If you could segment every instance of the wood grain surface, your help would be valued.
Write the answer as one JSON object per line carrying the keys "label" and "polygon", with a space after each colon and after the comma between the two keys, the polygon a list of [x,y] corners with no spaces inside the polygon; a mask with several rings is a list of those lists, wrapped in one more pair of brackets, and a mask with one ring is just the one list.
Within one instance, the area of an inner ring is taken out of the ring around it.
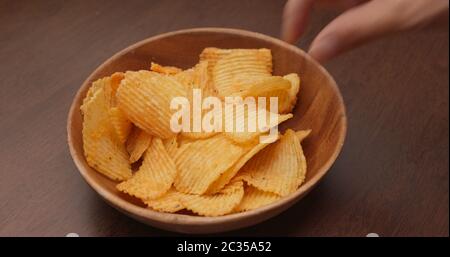
{"label": "wood grain surface", "polygon": [[[82,179],[70,157],[66,141],[66,119],[72,99],[85,78],[100,64],[114,53],[135,42],[160,33],[186,28],[210,26],[240,28],[275,36],[279,36],[283,1],[274,0],[188,1],[71,1],[0,1],[0,188],[0,236],[62,236],[72,232],[84,236],[163,236],[176,234],[152,228],[137,222],[109,207]],[[363,47],[329,62],[326,66],[339,85],[346,104],[349,128],[343,151],[334,166],[318,187],[296,205],[275,218],[250,228],[229,232],[222,235],[285,236],[363,236],[372,232],[384,236],[449,236],[449,124],[448,27],[412,32],[387,38]],[[309,31],[297,46],[306,49],[314,36],[335,14],[331,12],[320,11],[314,14]]]}

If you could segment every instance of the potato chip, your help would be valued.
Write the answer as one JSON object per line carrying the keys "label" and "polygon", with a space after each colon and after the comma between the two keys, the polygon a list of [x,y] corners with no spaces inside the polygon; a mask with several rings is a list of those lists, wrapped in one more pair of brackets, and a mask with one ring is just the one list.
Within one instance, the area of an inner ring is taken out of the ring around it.
{"label": "potato chip", "polygon": [[306,163],[300,143],[294,131],[288,129],[278,142],[264,149],[255,156],[243,167],[239,176],[250,185],[267,192],[275,193],[281,196],[285,196],[296,191],[299,186],[303,183],[306,173]]}
{"label": "potato chip", "polygon": [[309,136],[309,134],[313,131],[310,129],[308,130],[300,130],[295,132],[298,139],[299,139],[300,143],[307,137]]}
{"label": "potato chip", "polygon": [[151,64],[150,70],[156,72],[168,75],[178,74],[179,73],[183,71],[179,68],[171,66],[163,66],[153,62]]}
{"label": "potato chip", "polygon": [[244,195],[241,201],[238,206],[235,207],[234,212],[239,212],[251,210],[268,205],[282,198],[278,195],[273,193],[263,191],[251,186],[246,186],[244,190]]}
{"label": "potato chip", "polygon": [[253,51],[233,52],[218,60],[212,72],[212,76],[215,88],[220,96],[224,97],[235,93],[240,84],[245,84],[245,82],[254,78],[267,77],[271,76],[271,71],[267,67],[265,54],[268,50],[264,50]]}
{"label": "potato chip", "polygon": [[133,123],[150,134],[164,139],[173,137],[175,134],[171,129],[171,119],[174,111],[170,109],[170,104],[173,98],[178,97],[187,97],[187,92],[183,85],[173,78],[153,72],[147,71],[139,71],[137,72],[126,72],[125,77],[121,82],[120,86],[117,92],[119,107]]}
{"label": "potato chip", "polygon": [[184,193],[197,194],[202,194],[208,189],[209,185],[215,181],[218,177],[235,163],[244,153],[244,149],[235,145],[221,134],[204,140],[194,141],[181,146],[177,152],[175,159],[175,162],[179,172],[174,184],[177,190]]}
{"label": "potato chip", "polygon": [[115,72],[115,73],[111,75],[111,87],[113,91],[114,95],[116,93],[122,79],[124,79],[124,73],[122,72]]}
{"label": "potato chip", "polygon": [[263,60],[266,65],[267,71],[272,72],[272,58],[271,51],[267,49],[221,49],[213,47],[209,47],[204,49],[200,55],[200,61],[208,61],[208,73],[211,74],[218,60],[223,58],[228,55],[232,53],[237,53],[235,52],[250,54],[258,54]]}
{"label": "potato chip", "polygon": [[165,194],[170,189],[177,174],[177,170],[173,161],[167,152],[160,138],[153,138],[152,142],[149,148],[146,152],[142,164],[137,172],[129,179],[117,185],[117,189],[120,191],[136,197],[145,201],[157,198]]}
{"label": "potato chip", "polygon": [[[239,144],[251,144],[256,142],[263,133],[268,132],[272,128],[293,117],[293,114],[283,114],[281,115],[268,112],[266,109],[250,108],[245,107],[247,106],[241,106],[235,105],[233,115],[224,115],[225,120],[223,124],[233,124],[232,131],[231,133],[229,128],[225,127],[225,136],[235,142]],[[259,115],[265,115],[265,122],[259,125]],[[238,128],[237,123],[242,127]]]}
{"label": "potato chip", "polygon": [[163,140],[163,143],[170,157],[175,158],[176,153],[178,149],[178,146],[177,137],[171,137],[173,138]]}
{"label": "potato chip", "polygon": [[232,179],[245,164],[248,161],[259,152],[267,146],[271,144],[269,143],[260,143],[255,146],[249,147],[249,151],[248,151],[230,168],[225,172],[215,181],[210,185],[206,193],[207,194],[213,194],[223,189]]}
{"label": "potato chip", "polygon": [[126,147],[128,152],[130,156],[129,159],[130,163],[133,163],[139,160],[150,145],[152,138],[153,137],[144,131],[136,127],[134,127],[126,143]]}
{"label": "potato chip", "polygon": [[290,97],[291,86],[290,82],[282,77],[276,76],[272,76],[268,77],[254,78],[253,80],[245,79],[242,85],[238,84],[235,85],[240,89],[236,89],[236,92],[232,94],[233,96],[250,97],[255,97],[255,102],[258,102],[258,97],[266,97],[265,106],[260,106],[270,111],[271,105],[271,98],[277,98],[278,104],[278,113],[289,113],[292,109]]}
{"label": "potato chip", "polygon": [[125,143],[130,132],[132,127],[132,123],[128,120],[124,113],[117,107],[113,107],[109,109],[109,114],[111,122],[111,123],[118,138],[121,143]]}
{"label": "potato chip", "polygon": [[84,114],[87,103],[91,101],[93,97],[100,89],[104,90],[103,94],[106,98],[105,100],[107,104],[107,108],[109,108],[109,106],[110,98],[105,94],[105,86],[111,83],[111,78],[109,77],[104,77],[93,82],[86,95],[84,99],[83,98],[83,103],[80,107],[82,114]]}
{"label": "potato chip", "polygon": [[300,79],[298,75],[299,74],[294,73],[284,76],[283,78],[289,81],[291,85],[291,87],[289,93],[289,100],[285,103],[289,106],[284,109],[284,110],[288,112],[291,112],[295,106],[297,102],[297,95],[300,89]]}
{"label": "potato chip", "polygon": [[84,152],[87,162],[90,166],[111,179],[120,181],[128,179],[132,174],[130,166],[128,162],[128,155],[124,145],[118,139],[114,132],[108,115],[109,101],[109,97],[106,95],[103,87],[98,85],[104,82],[104,78],[95,84],[95,89],[91,92],[93,95],[88,94],[87,99],[83,105],[82,108],[84,114],[83,127],[82,131]]}
{"label": "potato chip", "polygon": [[144,201],[147,206],[154,210],[162,212],[173,213],[181,210],[185,208],[181,201],[181,197],[183,197],[183,194],[177,191],[173,188],[171,188],[162,196],[158,198]]}
{"label": "potato chip", "polygon": [[205,216],[218,216],[227,214],[232,212],[235,207],[239,204],[244,194],[243,183],[240,181],[233,183],[229,185],[222,191],[216,194],[212,195],[197,195],[185,194],[181,197],[181,201],[185,208],[197,214]]}

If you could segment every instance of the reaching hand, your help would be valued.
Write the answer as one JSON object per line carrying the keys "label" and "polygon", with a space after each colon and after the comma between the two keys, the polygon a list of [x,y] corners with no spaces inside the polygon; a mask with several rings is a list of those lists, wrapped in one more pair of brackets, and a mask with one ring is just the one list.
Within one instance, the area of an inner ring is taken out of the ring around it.
{"label": "reaching hand", "polygon": [[283,17],[282,34],[282,39],[290,43],[293,43],[300,38],[306,28],[309,15],[315,5],[327,5],[335,7],[339,7],[343,9],[343,13],[327,25],[316,37],[313,41],[310,47],[309,52],[311,56],[320,62],[324,62],[344,52],[364,43],[389,34],[415,28],[424,27],[439,18],[448,15],[449,0],[443,0],[355,0],[288,0],[285,6]]}

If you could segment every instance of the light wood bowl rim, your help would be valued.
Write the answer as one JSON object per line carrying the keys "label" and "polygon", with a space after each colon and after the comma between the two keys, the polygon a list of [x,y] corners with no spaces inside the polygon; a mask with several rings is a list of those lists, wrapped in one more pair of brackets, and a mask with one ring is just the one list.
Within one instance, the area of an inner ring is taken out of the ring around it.
{"label": "light wood bowl rim", "polygon": [[[255,217],[274,209],[280,208],[294,201],[298,200],[308,192],[320,181],[330,168],[337,158],[341,150],[345,140],[347,128],[347,121],[344,102],[338,87],[335,81],[329,73],[317,62],[302,50],[285,42],[263,34],[239,29],[208,27],[204,28],[197,28],[185,29],[161,34],[140,41],[118,52],[108,59],[95,69],[83,83],[79,89],[71,105],[67,122],[68,144],[72,158],[81,175],[92,188],[105,200],[116,208],[141,220],[147,220],[176,225],[213,225],[224,224],[250,218]],[[343,112],[341,126],[337,146],[334,150],[330,158],[318,169],[317,173],[304,184],[294,193],[266,206],[254,210],[217,217],[206,217],[181,214],[162,213],[138,206],[123,199],[106,189],[99,183],[90,177],[88,168],[80,158],[84,158],[84,154],[78,155],[73,143],[71,134],[82,132],[72,130],[72,118],[79,109],[79,105],[80,99],[84,98],[84,93],[88,83],[95,74],[117,58],[128,52],[152,41],[179,34],[197,33],[195,32],[203,32],[233,34],[242,36],[251,37],[270,42],[293,51],[318,67],[321,71],[332,82],[331,86],[338,98],[338,103]]]}

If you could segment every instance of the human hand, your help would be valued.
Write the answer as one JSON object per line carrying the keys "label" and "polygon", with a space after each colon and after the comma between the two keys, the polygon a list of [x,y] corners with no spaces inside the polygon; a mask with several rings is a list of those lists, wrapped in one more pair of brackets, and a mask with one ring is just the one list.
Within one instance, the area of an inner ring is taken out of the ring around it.
{"label": "human hand", "polygon": [[445,0],[335,0],[288,0],[284,8],[282,30],[282,39],[290,43],[293,43],[300,38],[306,28],[309,16],[312,10],[315,5],[324,5],[342,8],[343,13],[328,24],[316,37],[310,46],[309,53],[312,57],[322,63],[338,55],[343,52],[380,37],[397,32],[424,27],[441,17],[448,15],[449,1]]}

